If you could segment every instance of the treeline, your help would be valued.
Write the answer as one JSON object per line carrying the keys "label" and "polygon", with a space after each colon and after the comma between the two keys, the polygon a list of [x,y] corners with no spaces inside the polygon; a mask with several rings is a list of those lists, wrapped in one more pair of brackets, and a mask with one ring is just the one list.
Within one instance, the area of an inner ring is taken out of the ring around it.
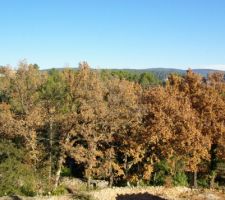
{"label": "treeline", "polygon": [[116,74],[91,70],[87,63],[81,63],[77,71],[67,69],[60,71],[40,72],[36,65],[29,64],[22,62],[16,71],[6,67],[1,68],[0,89],[0,195],[16,193],[30,195],[52,191],[57,188],[61,175],[79,176],[85,179],[89,188],[92,179],[109,180],[109,186],[125,184],[139,185],[144,184],[161,185],[165,184],[174,185],[213,185],[217,176],[217,163],[225,159],[225,86],[224,75],[217,73],[209,75],[207,80],[189,70],[185,76],[171,75],[163,86],[159,84],[142,84],[138,81],[131,81]]}
{"label": "treeline", "polygon": [[157,85],[163,84],[163,83],[165,79],[162,79],[158,78],[156,74],[151,72],[145,72],[129,70],[112,70],[102,69],[104,70],[100,70],[100,75],[103,79],[103,80],[107,79],[111,77],[117,78],[121,80],[126,80],[138,83],[143,87],[147,87]]}

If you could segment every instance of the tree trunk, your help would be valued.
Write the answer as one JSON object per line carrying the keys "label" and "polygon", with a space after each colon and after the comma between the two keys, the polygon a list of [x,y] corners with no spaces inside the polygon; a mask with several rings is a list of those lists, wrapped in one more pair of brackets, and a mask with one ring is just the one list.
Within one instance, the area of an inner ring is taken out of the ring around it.
{"label": "tree trunk", "polygon": [[55,188],[59,185],[59,181],[62,168],[63,162],[64,160],[63,155],[61,155],[58,162],[58,168],[56,172],[55,178],[55,182],[54,187]]}
{"label": "tree trunk", "polygon": [[216,144],[212,144],[210,152],[211,157],[210,170],[212,171],[216,170],[217,160],[217,149],[218,145]]}
{"label": "tree trunk", "polygon": [[85,175],[87,179],[87,190],[90,190],[91,188],[91,172],[92,166],[90,162],[88,165],[88,167],[85,172],[86,175]]}
{"label": "tree trunk", "polygon": [[91,177],[89,175],[87,178],[87,189],[90,190],[91,186]]}
{"label": "tree trunk", "polygon": [[216,175],[216,171],[212,171],[210,177],[210,188],[214,188],[215,184],[215,180],[217,173]]}
{"label": "tree trunk", "polygon": [[92,172],[94,164],[94,162],[93,164],[95,158],[93,152],[95,152],[96,147],[95,145],[95,141],[89,141],[89,145],[88,149],[89,149],[88,155],[87,168],[86,172],[87,182],[87,189],[89,190],[91,187]]}
{"label": "tree trunk", "polygon": [[91,188],[91,181],[92,177],[91,179],[92,174],[91,170],[92,172],[92,166],[93,168],[91,157],[89,160],[88,167],[86,171],[87,183],[87,189],[90,190]]}
{"label": "tree trunk", "polygon": [[109,172],[110,176],[109,183],[109,187],[112,188],[114,180],[114,177],[112,163],[112,149],[111,147],[109,159],[110,159],[110,167]]}
{"label": "tree trunk", "polygon": [[65,147],[64,148],[63,144],[66,145],[67,145],[70,139],[70,135],[66,135],[66,137],[62,141],[60,149],[60,153],[57,165],[57,169],[55,177],[55,183],[54,187],[56,188],[59,184],[59,181],[61,172],[63,165],[64,160],[66,152]]}
{"label": "tree trunk", "polygon": [[127,154],[125,154],[124,162],[125,176],[127,186],[130,186],[130,184],[128,180],[127,181],[128,175],[128,161]]}
{"label": "tree trunk", "polygon": [[52,117],[50,117],[49,124],[49,183],[51,182],[52,176],[52,154],[53,138],[53,126]]}
{"label": "tree trunk", "polygon": [[197,180],[197,172],[196,170],[193,174],[193,184],[194,188],[197,188],[198,187]]}
{"label": "tree trunk", "polygon": [[210,178],[210,188],[213,188],[214,186],[216,175],[217,159],[217,149],[218,145],[217,144],[213,144],[212,143],[210,152],[211,158],[210,169],[211,173]]}
{"label": "tree trunk", "polygon": [[109,183],[109,187],[112,188],[114,182],[114,178],[113,173],[110,177]]}

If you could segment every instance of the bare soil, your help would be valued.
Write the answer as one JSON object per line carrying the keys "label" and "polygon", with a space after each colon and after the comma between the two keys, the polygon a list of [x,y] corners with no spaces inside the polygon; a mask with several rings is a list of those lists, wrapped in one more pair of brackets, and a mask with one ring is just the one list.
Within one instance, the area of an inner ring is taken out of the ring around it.
{"label": "bare soil", "polygon": [[175,187],[171,188],[159,187],[146,187],[144,188],[113,188],[111,189],[109,188],[97,191],[94,191],[90,192],[93,197],[98,200],[225,200],[225,194],[224,190],[198,190],[185,187]]}
{"label": "bare soil", "polygon": [[[225,200],[225,189],[215,190],[210,190],[206,189],[202,190],[198,189],[193,189],[185,187],[175,187],[171,188],[159,187],[153,187],[131,188],[126,187],[120,188],[118,187],[114,188],[108,188],[99,190],[95,190],[87,192],[82,193],[91,196],[90,200]],[[1,197],[0,200],[89,200],[88,198],[84,198],[78,195],[75,197],[72,195],[63,195],[65,196],[37,197],[16,197],[18,196],[10,197]]]}

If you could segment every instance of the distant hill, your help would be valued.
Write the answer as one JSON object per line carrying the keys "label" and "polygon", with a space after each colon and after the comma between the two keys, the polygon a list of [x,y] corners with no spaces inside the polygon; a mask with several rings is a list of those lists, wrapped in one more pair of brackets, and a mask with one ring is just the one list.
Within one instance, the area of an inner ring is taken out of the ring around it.
{"label": "distant hill", "polygon": [[211,73],[220,72],[225,73],[225,69],[224,71],[220,70],[206,69],[196,69],[192,70],[196,73],[201,74],[201,75],[206,76]]}
{"label": "distant hill", "polygon": [[[157,76],[160,80],[165,80],[168,76],[169,74],[174,73],[182,75],[186,73],[187,70],[183,70],[174,68],[148,68],[146,69],[111,69],[114,70],[122,70],[132,72],[142,73],[145,72],[151,72]],[[193,69],[193,73],[194,72],[203,76],[206,77],[208,74],[218,72],[225,73],[225,69],[224,71],[220,70],[208,69]]]}
{"label": "distant hill", "polygon": [[[181,75],[186,73],[187,70],[173,69],[172,68],[170,69],[154,68],[156,69],[148,69],[148,71],[154,73],[159,79],[163,80],[167,78],[169,74],[174,73],[181,74]],[[202,76],[206,77],[208,74],[217,72],[221,72],[225,73],[225,71],[209,69],[193,69],[193,73],[194,72],[201,75]]]}
{"label": "distant hill", "polygon": [[[151,72],[156,75],[155,76],[161,80],[165,80],[168,76],[169,74],[174,73],[182,75],[186,73],[187,70],[183,70],[174,68],[156,68],[138,69],[131,69],[125,68],[123,69],[107,69],[105,70],[116,71],[124,71],[138,73]],[[209,73],[220,72],[225,73],[225,70],[221,70],[207,69],[193,69],[193,73],[194,72],[206,77]],[[65,68],[54,68],[57,70],[61,71]],[[51,69],[44,69],[46,70],[41,70],[44,71],[48,71]],[[77,68],[72,68],[73,70],[77,70]],[[97,69],[100,70],[104,70],[102,69]]]}

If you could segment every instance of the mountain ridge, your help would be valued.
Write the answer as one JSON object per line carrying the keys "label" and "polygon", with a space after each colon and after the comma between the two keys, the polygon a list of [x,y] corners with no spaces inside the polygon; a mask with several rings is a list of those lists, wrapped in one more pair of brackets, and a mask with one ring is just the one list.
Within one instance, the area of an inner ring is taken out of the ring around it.
{"label": "mountain ridge", "polygon": [[[106,68],[91,68],[100,71],[104,70],[109,71],[124,71],[134,73],[144,73],[148,72],[152,73],[158,78],[161,80],[163,80],[167,79],[168,75],[172,73],[176,73],[181,75],[185,74],[187,70],[175,68],[153,68],[139,69],[123,68],[117,69],[119,68],[110,68],[112,69]],[[192,69],[193,72],[205,77],[207,77],[208,74],[217,72],[224,73],[225,73],[225,70],[207,69]],[[66,68],[51,68],[53,69],[61,71]],[[52,69],[50,69],[44,69],[41,71],[48,71]],[[71,68],[70,69],[76,70],[79,68]]]}

